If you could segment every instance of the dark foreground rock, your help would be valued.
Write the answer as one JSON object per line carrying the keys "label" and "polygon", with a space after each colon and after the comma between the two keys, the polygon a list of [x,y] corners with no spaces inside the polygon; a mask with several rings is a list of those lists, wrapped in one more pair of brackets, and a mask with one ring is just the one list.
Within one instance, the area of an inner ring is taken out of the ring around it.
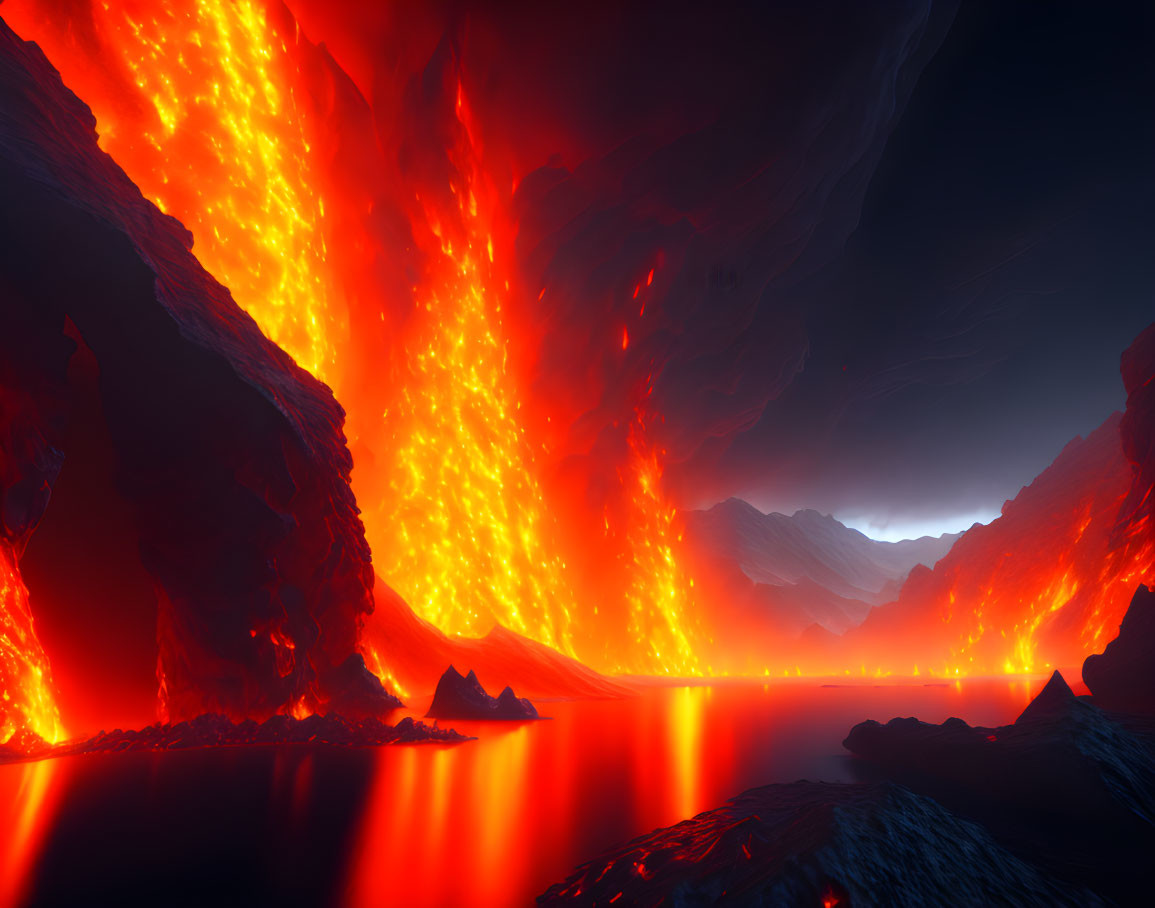
{"label": "dark foreground rock", "polygon": [[24,741],[21,749],[0,749],[0,762],[71,755],[151,750],[169,750],[232,746],[298,744],[319,744],[344,747],[361,747],[411,743],[457,743],[472,739],[453,730],[428,725],[406,716],[393,726],[375,718],[352,719],[335,714],[315,715],[302,719],[279,714],[260,723],[250,720],[234,723],[228,717],[217,714],[206,714],[193,719],[173,724],[154,724],[139,730],[101,732],[89,739],[55,746]]}
{"label": "dark foreground rock", "polygon": [[1147,887],[1145,857],[1155,845],[1155,753],[1152,749],[1152,727],[1100,709],[1087,697],[1075,697],[1058,672],[1013,725],[994,728],[972,727],[956,717],[936,726],[911,718],[892,719],[884,725],[870,720],[853,727],[843,746],[869,763],[868,774],[898,781],[963,816],[983,823],[995,838],[1023,858],[1074,885],[1086,886],[1109,898],[1124,901]]}
{"label": "dark foreground rock", "polygon": [[973,727],[954,717],[937,726],[911,718],[895,718],[884,724],[869,720],[854,727],[843,743],[850,752],[893,770],[922,775],[949,784],[956,793],[983,799],[1086,818],[1139,819],[1150,825],[1155,817],[1155,760],[1141,741],[1086,698],[1075,698],[1057,671],[1049,684],[1013,725],[994,728]]}
{"label": "dark foreground rock", "polygon": [[979,826],[956,817],[931,800],[895,784],[845,784],[798,782],[750,790],[723,807],[639,838],[588,863],[538,898],[538,905],[780,905],[924,906],[939,905],[1101,905],[1093,894],[1050,880],[999,845]]}
{"label": "dark foreground rock", "polygon": [[1121,623],[1117,637],[1108,644],[1103,653],[1088,656],[1083,665],[1082,673],[1084,682],[1094,697],[1096,703],[1106,708],[1155,716],[1155,592],[1144,586],[1139,586]]}
{"label": "dark foreground rock", "polygon": [[509,686],[505,687],[497,698],[490,696],[482,686],[472,669],[465,678],[451,665],[442,676],[439,682],[427,717],[445,718],[517,720],[528,720],[540,718],[536,709],[529,700],[517,697]]}

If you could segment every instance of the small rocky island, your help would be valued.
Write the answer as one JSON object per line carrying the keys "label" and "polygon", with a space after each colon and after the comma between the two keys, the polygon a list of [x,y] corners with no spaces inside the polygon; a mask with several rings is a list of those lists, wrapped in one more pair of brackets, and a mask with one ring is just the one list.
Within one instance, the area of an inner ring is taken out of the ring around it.
{"label": "small rocky island", "polygon": [[253,720],[235,722],[221,714],[206,714],[178,723],[157,723],[138,730],[102,731],[89,739],[52,745],[27,732],[0,748],[0,764],[80,754],[272,745],[304,744],[340,747],[371,747],[392,744],[430,743],[453,744],[472,739],[453,730],[429,725],[407,717],[392,725],[374,717],[352,718],[330,713],[326,715],[314,715],[301,719],[284,715],[275,715],[260,723]]}
{"label": "small rocky island", "polygon": [[517,697],[510,686],[506,686],[496,699],[488,694],[472,670],[464,678],[451,664],[438,682],[433,701],[425,717],[432,718],[465,719],[530,720],[541,718],[532,703],[527,699]]}

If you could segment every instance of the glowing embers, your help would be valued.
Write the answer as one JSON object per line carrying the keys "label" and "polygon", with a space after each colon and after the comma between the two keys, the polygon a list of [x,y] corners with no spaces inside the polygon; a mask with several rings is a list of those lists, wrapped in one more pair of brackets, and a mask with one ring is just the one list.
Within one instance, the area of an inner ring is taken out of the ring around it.
{"label": "glowing embers", "polygon": [[520,420],[517,387],[509,368],[508,339],[502,317],[502,296],[507,286],[496,274],[491,216],[458,96],[457,110],[459,130],[458,147],[450,152],[461,184],[451,186],[449,211],[435,201],[436,192],[422,193],[415,230],[432,238],[423,283],[413,291],[417,308],[413,332],[407,337],[400,391],[384,415],[390,435],[386,470],[389,486],[378,503],[364,502],[366,527],[378,572],[418,613],[446,632],[476,635],[487,632],[494,622],[571,654],[572,595],[556,545],[553,518],[544,500],[531,448]]}
{"label": "glowing embers", "polygon": [[308,132],[294,97],[289,44],[296,36],[281,36],[269,21],[266,4],[249,0],[183,0],[162,4],[120,0],[92,4],[93,25],[101,47],[99,59],[88,58],[50,25],[24,29],[25,36],[42,42],[69,86],[94,110],[101,144],[149,198],[192,230],[197,258],[224,285],[267,334],[309,371],[332,382],[345,315],[333,303],[321,228],[323,204],[314,187]]}
{"label": "glowing embers", "polygon": [[[629,616],[629,632],[635,643],[630,656],[622,655],[618,670],[648,673],[658,672],[685,676],[702,674],[700,661],[691,642],[691,592],[693,583],[679,566],[674,547],[681,541],[676,511],[661,495],[662,466],[659,452],[650,444],[648,428],[653,418],[647,409],[653,383],[648,376],[642,400],[636,405],[634,418],[628,428],[629,462],[619,471],[628,503],[624,533],[627,551],[632,562],[628,567],[629,584],[626,593]],[[607,534],[615,529],[607,519]]]}
{"label": "glowing embers", "polygon": [[55,743],[65,737],[52,689],[51,673],[48,660],[35,634],[27,594],[14,557],[6,543],[0,543],[0,745],[8,744],[31,732],[50,743]]}

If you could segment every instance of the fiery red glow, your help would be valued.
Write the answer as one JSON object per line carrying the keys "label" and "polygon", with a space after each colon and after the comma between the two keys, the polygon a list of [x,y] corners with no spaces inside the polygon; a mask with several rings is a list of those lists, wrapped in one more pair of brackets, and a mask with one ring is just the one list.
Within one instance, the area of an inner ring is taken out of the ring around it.
{"label": "fiery red glow", "polygon": [[415,235],[430,242],[426,271],[413,295],[418,308],[406,334],[402,371],[383,415],[389,435],[388,456],[376,464],[387,478],[387,489],[362,504],[377,569],[423,616],[445,630],[472,635],[486,632],[495,621],[570,654],[573,601],[564,578],[565,566],[553,541],[553,523],[537,480],[538,464],[519,417],[520,396],[509,365],[509,338],[504,325],[504,301],[510,284],[499,276],[501,241],[495,242],[494,191],[477,168],[466,100],[459,85],[455,105],[456,143],[449,156],[457,181],[450,184],[448,193],[420,192],[414,226]]}
{"label": "fiery red glow", "polygon": [[[222,281],[268,335],[332,388],[349,412],[349,437],[373,458],[360,459],[353,478],[378,572],[423,616],[450,633],[483,634],[495,622],[608,670],[699,672],[682,611],[688,589],[674,557],[675,511],[661,491],[661,457],[646,441],[649,414],[639,402],[625,461],[617,468],[627,515],[614,526],[615,548],[602,554],[613,563],[616,588],[583,582],[585,595],[622,603],[602,611],[627,625],[606,629],[597,646],[574,641],[575,581],[565,553],[577,543],[557,532],[558,510],[546,497],[544,478],[554,467],[550,445],[529,417],[522,368],[533,356],[513,348],[527,340],[506,322],[517,278],[510,268],[514,230],[502,208],[509,202],[484,170],[467,96],[458,80],[447,157],[448,186],[409,175],[396,195],[407,198],[411,236],[420,249],[420,270],[405,300],[359,288],[356,302],[341,293],[355,278],[335,271],[357,255],[328,255],[330,245],[364,249],[373,242],[366,235],[338,235],[319,187],[338,183],[319,156],[315,107],[304,100],[306,41],[287,15],[252,1],[186,0],[158,13],[144,3],[117,0],[93,5],[93,34],[85,40],[31,3],[5,12],[15,29],[43,46],[96,116],[100,142],[149,197],[191,229],[201,263]],[[370,377],[349,375],[349,359],[374,363]],[[366,325],[370,315],[392,331],[388,337]],[[621,349],[630,347],[629,328],[622,328]],[[638,289],[655,279],[651,268]]]}
{"label": "fiery red glow", "polygon": [[61,740],[64,735],[52,685],[52,677],[48,660],[35,633],[28,603],[28,596],[13,554],[5,543],[0,543],[0,745],[7,744],[21,732],[30,732],[51,743]]}
{"label": "fiery red glow", "polygon": [[[443,115],[417,142],[389,134],[405,116],[396,85],[367,100],[339,81],[284,8],[250,0],[179,0],[160,11],[140,0],[98,1],[84,27],[54,13],[53,3],[6,3],[5,16],[19,33],[40,43],[70,86],[92,107],[103,146],[149,197],[191,229],[198,257],[270,337],[333,389],[347,410],[354,483],[378,573],[425,618],[449,633],[482,635],[496,622],[605,671],[694,675],[714,670],[737,673],[965,674],[1040,671],[1053,664],[1071,664],[1106,643],[1137,582],[1151,579],[1155,552],[1142,525],[1115,525],[1130,475],[1118,463],[1108,486],[1096,486],[1019,531],[1027,541],[980,533],[928,583],[911,582],[899,605],[901,643],[860,635],[854,662],[796,645],[753,651],[767,641],[752,633],[749,650],[729,659],[712,647],[714,602],[683,565],[679,515],[662,486],[666,460],[651,394],[659,364],[646,359],[647,314],[662,303],[663,259],[649,259],[619,292],[629,313],[600,329],[597,354],[642,367],[646,379],[620,393],[597,430],[579,426],[601,389],[578,388],[562,401],[536,389],[531,379],[540,341],[526,304],[553,290],[524,286],[513,259],[518,230],[511,193],[526,156],[515,167],[482,144],[484,112],[471,110],[466,76],[453,58],[441,63]],[[378,675],[391,678],[370,629],[364,652]],[[286,671],[292,665],[294,642],[274,640]],[[574,386],[598,385],[599,379],[575,373]],[[421,166],[398,166],[402,146]],[[365,172],[344,173],[354,159]]]}

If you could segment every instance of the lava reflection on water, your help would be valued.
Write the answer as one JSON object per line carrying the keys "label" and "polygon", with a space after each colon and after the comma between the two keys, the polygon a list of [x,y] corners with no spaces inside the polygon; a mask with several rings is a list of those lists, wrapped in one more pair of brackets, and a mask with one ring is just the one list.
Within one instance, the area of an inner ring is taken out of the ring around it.
{"label": "lava reflection on water", "polygon": [[45,835],[55,817],[55,795],[59,792],[51,784],[58,765],[56,761],[40,761],[11,767],[11,771],[0,773],[0,803],[8,804],[6,814],[2,814],[6,844],[0,846],[0,907],[18,904],[22,902]]}
{"label": "lava reflection on water", "polygon": [[541,707],[553,720],[513,725],[456,721],[449,724],[479,740],[452,747],[384,748],[376,754],[376,769],[345,895],[349,905],[370,907],[383,904],[500,906],[527,903],[574,867],[612,845],[717,806],[748,787],[803,778],[849,781],[853,775],[840,743],[855,722],[912,714],[937,723],[956,714],[973,724],[994,725],[1011,722],[1046,679],[966,680],[949,684],[820,686],[812,681],[648,689],[632,700],[547,703]]}
{"label": "lava reflection on water", "polygon": [[[0,794],[11,807],[0,845],[0,904],[169,903],[175,890],[211,904],[296,903],[501,906],[526,904],[581,863],[616,844],[715,807],[750,787],[805,778],[849,782],[855,776],[839,742],[862,719],[914,715],[934,723],[953,715],[987,727],[1012,722],[1046,678],[969,680],[956,683],[823,686],[814,681],[646,689],[633,699],[541,703],[550,720],[520,724],[453,721],[454,726],[478,739],[454,746],[415,745],[366,749],[262,747],[75,757],[46,763],[0,765]],[[144,878],[139,865],[144,854],[163,855],[164,874]]]}

